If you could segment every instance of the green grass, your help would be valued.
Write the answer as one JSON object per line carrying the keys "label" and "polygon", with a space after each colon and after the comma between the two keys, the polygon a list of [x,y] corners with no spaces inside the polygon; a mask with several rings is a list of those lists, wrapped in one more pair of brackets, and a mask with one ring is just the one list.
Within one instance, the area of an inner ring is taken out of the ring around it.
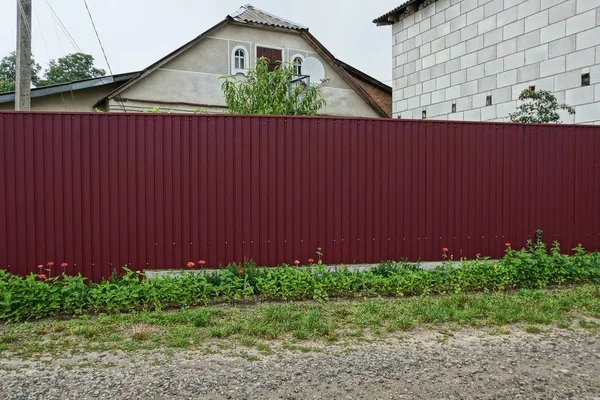
{"label": "green grass", "polygon": [[49,353],[115,350],[136,351],[160,348],[183,349],[201,348],[208,343],[222,343],[226,347],[238,344],[255,349],[262,354],[272,354],[272,341],[283,341],[287,348],[302,351],[314,351],[313,343],[325,343],[366,339],[393,335],[422,326],[432,327],[447,324],[492,328],[492,334],[509,334],[508,324],[526,323],[525,331],[531,333],[546,332],[541,326],[555,323],[561,328],[570,328],[570,321],[578,321],[578,326],[591,331],[600,327],[594,320],[600,318],[600,285],[587,285],[562,290],[522,290],[514,293],[474,294],[459,294],[446,296],[381,299],[368,299],[359,301],[274,303],[255,306],[219,306],[171,311],[139,312],[81,317],[69,320],[46,320],[0,326],[0,352],[12,352],[22,356],[32,356]]}
{"label": "green grass", "polygon": [[525,332],[533,334],[540,334],[544,332],[544,330],[538,326],[534,325],[529,325],[525,328]]}

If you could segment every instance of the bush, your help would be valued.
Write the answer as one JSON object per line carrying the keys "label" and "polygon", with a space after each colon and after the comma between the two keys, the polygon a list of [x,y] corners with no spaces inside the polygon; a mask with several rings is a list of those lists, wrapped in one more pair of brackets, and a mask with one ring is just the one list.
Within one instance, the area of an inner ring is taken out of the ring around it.
{"label": "bush", "polygon": [[0,320],[17,321],[47,317],[61,314],[74,315],[90,312],[107,312],[111,313],[203,305],[213,302],[239,301],[245,299],[266,300],[325,300],[332,297],[409,296],[487,291],[502,291],[514,289],[535,289],[555,285],[600,282],[600,254],[587,252],[579,245],[572,255],[561,254],[558,242],[547,250],[539,232],[536,242],[530,241],[524,249],[516,251],[508,245],[503,259],[495,262],[485,258],[454,262],[448,259],[439,267],[433,270],[425,270],[407,262],[384,262],[374,268],[360,272],[343,267],[332,269],[319,263],[302,267],[282,266],[277,268],[259,269],[254,264],[232,265],[217,272],[188,273],[178,277],[158,277],[150,280],[142,278],[140,274],[126,269],[124,274],[99,283],[84,283],[85,277],[63,275],[43,280],[36,275],[21,277],[0,270]]}

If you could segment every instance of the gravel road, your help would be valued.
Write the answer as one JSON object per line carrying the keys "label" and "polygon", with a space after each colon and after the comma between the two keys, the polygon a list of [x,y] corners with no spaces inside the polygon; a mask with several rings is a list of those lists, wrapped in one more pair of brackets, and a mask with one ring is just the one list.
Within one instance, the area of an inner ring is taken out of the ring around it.
{"label": "gravel road", "polygon": [[447,334],[439,331],[422,329],[369,343],[346,346],[320,346],[309,343],[298,343],[305,347],[304,351],[284,349],[278,344],[269,342],[274,351],[269,356],[239,345],[234,348],[223,347],[224,341],[214,343],[221,349],[211,355],[204,351],[155,351],[151,353],[111,353],[76,355],[59,359],[19,360],[3,352],[0,356],[0,399],[275,399],[562,399],[600,399],[600,341],[597,332],[552,329],[542,334],[528,334],[520,327],[511,327],[509,334],[492,336],[489,330],[465,329]]}

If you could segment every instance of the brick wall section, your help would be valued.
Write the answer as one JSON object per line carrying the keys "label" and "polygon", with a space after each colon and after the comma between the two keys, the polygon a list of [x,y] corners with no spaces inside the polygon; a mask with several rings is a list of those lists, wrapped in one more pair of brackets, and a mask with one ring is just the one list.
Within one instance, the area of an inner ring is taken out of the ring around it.
{"label": "brick wall section", "polygon": [[[427,118],[440,119],[486,121],[507,121],[509,113],[516,111],[518,94],[530,86],[554,92],[558,100],[576,107],[576,116],[563,115],[562,121],[566,123],[600,123],[600,0],[430,0],[423,3],[418,11],[402,17],[393,27],[393,116],[405,118],[421,118],[425,109]],[[590,86],[581,86],[582,73],[590,73],[591,82]],[[486,106],[486,98],[492,95],[492,106]],[[452,113],[452,104],[456,104],[456,112]]]}
{"label": "brick wall section", "polygon": [[353,77],[353,78],[371,97],[386,113],[388,117],[392,117],[392,97],[389,93],[384,91],[380,89],[374,85],[368,83],[360,79]]}

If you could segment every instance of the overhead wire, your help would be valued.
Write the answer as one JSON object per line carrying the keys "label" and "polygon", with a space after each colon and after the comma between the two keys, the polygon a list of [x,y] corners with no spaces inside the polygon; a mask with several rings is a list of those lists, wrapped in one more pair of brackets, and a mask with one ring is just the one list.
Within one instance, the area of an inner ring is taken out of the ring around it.
{"label": "overhead wire", "polygon": [[[55,17],[54,19],[53,17],[52,19],[54,27],[55,33],[57,40],[61,53],[61,54],[65,54],[63,49],[61,39],[60,41],[60,36],[58,32],[58,28]],[[49,4],[52,4],[51,0],[49,0]]]}
{"label": "overhead wire", "polygon": [[[47,41],[44,34],[43,29],[40,18],[39,19],[39,14],[37,11],[37,7],[33,7],[33,11],[35,15],[39,28],[40,34],[44,43],[45,50],[46,50],[47,57],[50,61],[51,57],[51,56]],[[63,106],[63,108],[65,103],[64,98],[62,92],[60,93]],[[36,53],[32,51],[32,54]],[[33,26],[33,21],[32,24]],[[66,112],[66,107],[65,110]]]}
{"label": "overhead wire", "polygon": [[[58,26],[57,23],[56,18],[52,18],[52,20],[56,37],[60,52],[63,56],[66,56],[66,54],[62,45],[62,44],[58,30]],[[74,102],[74,95],[71,87],[69,87],[72,101]],[[62,92],[60,92],[61,99],[64,107],[65,101],[64,97]],[[52,4],[52,0],[48,0],[50,5]],[[50,55],[49,58],[50,60]]]}
{"label": "overhead wire", "polygon": [[[94,21],[90,10],[88,5],[87,0],[83,0],[89,17],[96,36],[102,51],[104,58],[109,70],[111,77],[113,77],[113,82],[114,80],[114,75],[110,64],[106,53]],[[120,102],[124,111],[128,111],[127,110],[122,100],[122,98]]]}
{"label": "overhead wire", "polygon": [[94,21],[88,5],[87,0],[83,0],[84,3],[89,17],[96,36],[100,46],[106,63],[110,72],[112,76],[113,74],[112,69],[109,62],[103,45],[100,38]]}
{"label": "overhead wire", "polygon": [[54,17],[58,22],[61,28],[73,46],[77,52],[82,53],[81,49],[80,48],[77,44],[75,40],[69,32],[65,25],[64,25],[62,21],[55,11],[51,4],[47,0],[43,0],[44,2],[50,10]]}
{"label": "overhead wire", "polygon": [[39,15],[37,11],[37,8],[34,7],[33,10],[34,13],[40,30],[40,34],[44,43],[44,47],[45,47],[48,58],[49,60],[50,58],[50,53],[48,45],[44,34],[43,31],[42,25],[40,20]]}

